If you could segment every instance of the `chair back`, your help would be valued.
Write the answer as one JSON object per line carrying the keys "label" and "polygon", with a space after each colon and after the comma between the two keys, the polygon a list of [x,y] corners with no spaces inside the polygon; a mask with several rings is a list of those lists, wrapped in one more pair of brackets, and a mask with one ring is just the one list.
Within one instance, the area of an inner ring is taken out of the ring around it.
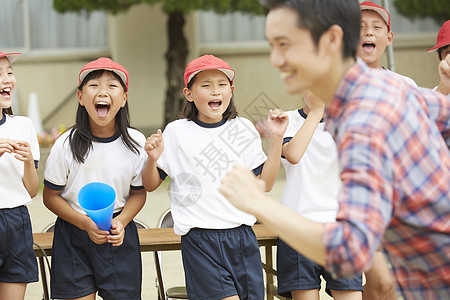
{"label": "chair back", "polygon": [[[166,293],[164,280],[162,271],[161,260],[161,251],[155,251],[154,254],[155,262],[157,277],[157,286],[160,300],[167,300],[167,296]],[[169,209],[164,212],[160,218],[158,225],[158,228],[170,228],[174,225],[170,209]]]}
{"label": "chair back", "polygon": [[[167,289],[165,285],[164,280],[162,269],[162,264],[161,259],[162,251],[155,251],[154,254],[155,262],[157,277],[157,285],[159,297],[157,298],[160,300],[183,299],[188,299],[187,295],[186,288],[183,286],[172,287]],[[161,216],[158,224],[158,228],[173,228],[174,224],[172,216],[170,209],[168,209]]]}
{"label": "chair back", "polygon": [[170,209],[163,213],[163,214],[161,218],[160,219],[158,227],[161,228],[173,228],[174,224],[174,223]]}

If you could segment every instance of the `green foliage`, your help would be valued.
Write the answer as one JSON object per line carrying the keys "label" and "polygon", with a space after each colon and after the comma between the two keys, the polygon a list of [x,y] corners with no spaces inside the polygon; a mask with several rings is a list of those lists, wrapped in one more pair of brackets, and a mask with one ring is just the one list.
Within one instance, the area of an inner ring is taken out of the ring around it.
{"label": "green foliage", "polygon": [[449,0],[429,0],[425,1],[421,0],[394,0],[393,4],[397,8],[398,12],[407,17],[411,19],[431,17],[439,25],[443,24],[445,21],[450,19],[450,5]]}
{"label": "green foliage", "polygon": [[259,0],[53,0],[55,9],[60,12],[71,11],[85,11],[103,10],[112,13],[124,12],[133,5],[141,3],[154,4],[158,2],[162,4],[165,11],[170,13],[176,11],[187,13],[193,10],[203,10],[208,11],[210,10],[222,14],[235,11],[239,11],[245,13],[258,14],[262,14],[262,9],[259,3]]}
{"label": "green foliage", "polygon": [[[164,10],[168,12],[177,11],[188,12],[192,10],[196,10],[213,11],[220,14],[224,14],[229,12],[238,11],[246,13],[262,14],[262,9],[259,3],[259,0],[186,0],[182,1],[178,0],[160,0],[163,4]],[[143,0],[145,2],[149,0]]]}
{"label": "green foliage", "polygon": [[120,12],[124,12],[133,5],[137,4],[142,2],[142,0],[53,0],[53,5],[56,11],[63,13],[64,12],[74,12],[87,11],[89,12],[97,10],[103,10],[115,14]]}

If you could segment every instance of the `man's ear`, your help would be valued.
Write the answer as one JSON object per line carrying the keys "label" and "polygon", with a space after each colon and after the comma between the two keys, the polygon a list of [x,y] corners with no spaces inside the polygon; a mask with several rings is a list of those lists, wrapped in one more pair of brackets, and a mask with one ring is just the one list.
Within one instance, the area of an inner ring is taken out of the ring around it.
{"label": "man's ear", "polygon": [[187,101],[192,102],[193,102],[192,93],[188,88],[184,88],[183,91],[183,93]]}
{"label": "man's ear", "polygon": [[334,53],[337,51],[342,51],[343,39],[344,34],[341,26],[335,24],[330,27],[326,32],[324,32],[320,40],[321,43],[323,39],[323,47],[324,45],[326,51],[330,53]]}

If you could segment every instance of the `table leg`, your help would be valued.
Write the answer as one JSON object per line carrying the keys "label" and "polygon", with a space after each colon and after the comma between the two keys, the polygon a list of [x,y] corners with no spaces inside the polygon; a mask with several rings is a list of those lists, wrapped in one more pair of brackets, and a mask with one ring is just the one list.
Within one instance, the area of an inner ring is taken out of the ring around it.
{"label": "table leg", "polygon": [[45,268],[45,265],[43,257],[39,257],[38,259],[39,263],[39,267],[41,275],[41,277],[43,288],[43,293],[44,293],[43,297],[44,300],[48,300],[50,299],[49,294],[47,279]]}
{"label": "table leg", "polygon": [[[267,300],[274,300],[274,296],[272,291],[272,287],[274,282],[273,278],[273,274],[269,272],[266,272],[266,284],[267,296]],[[266,262],[267,266],[271,269],[273,269],[272,247],[273,246],[266,246],[265,249]]]}

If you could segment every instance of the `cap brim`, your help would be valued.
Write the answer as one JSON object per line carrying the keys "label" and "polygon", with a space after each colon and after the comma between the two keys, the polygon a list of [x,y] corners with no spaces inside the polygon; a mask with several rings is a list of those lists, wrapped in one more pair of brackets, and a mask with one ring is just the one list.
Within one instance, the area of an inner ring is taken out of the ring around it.
{"label": "cap brim", "polygon": [[429,53],[437,52],[439,49],[440,48],[450,45],[450,43],[446,43],[444,44],[440,44],[433,47],[427,50],[428,54]]}
{"label": "cap brim", "polygon": [[193,72],[189,77],[187,83],[189,83],[193,77],[197,74],[202,71],[209,70],[219,70],[223,72],[229,79],[232,82],[234,78],[235,74],[234,71],[228,69],[212,68],[210,69],[203,69]]}
{"label": "cap brim", "polygon": [[113,72],[117,74],[121,79],[122,81],[126,86],[127,82],[127,78],[125,73],[119,70],[113,69],[103,68],[99,68],[97,69],[87,69],[81,72],[79,76],[79,80],[80,84],[88,74],[94,71],[100,70],[104,70]]}
{"label": "cap brim", "polygon": [[6,57],[8,60],[10,64],[11,64],[17,60],[21,55],[20,53],[8,53],[0,56],[1,57]]}
{"label": "cap brim", "polygon": [[384,10],[377,7],[366,5],[360,5],[360,9],[361,11],[366,10],[370,10],[374,11],[380,15],[383,19],[388,27],[389,31],[390,29],[390,25],[389,18],[390,20],[388,13]]}

